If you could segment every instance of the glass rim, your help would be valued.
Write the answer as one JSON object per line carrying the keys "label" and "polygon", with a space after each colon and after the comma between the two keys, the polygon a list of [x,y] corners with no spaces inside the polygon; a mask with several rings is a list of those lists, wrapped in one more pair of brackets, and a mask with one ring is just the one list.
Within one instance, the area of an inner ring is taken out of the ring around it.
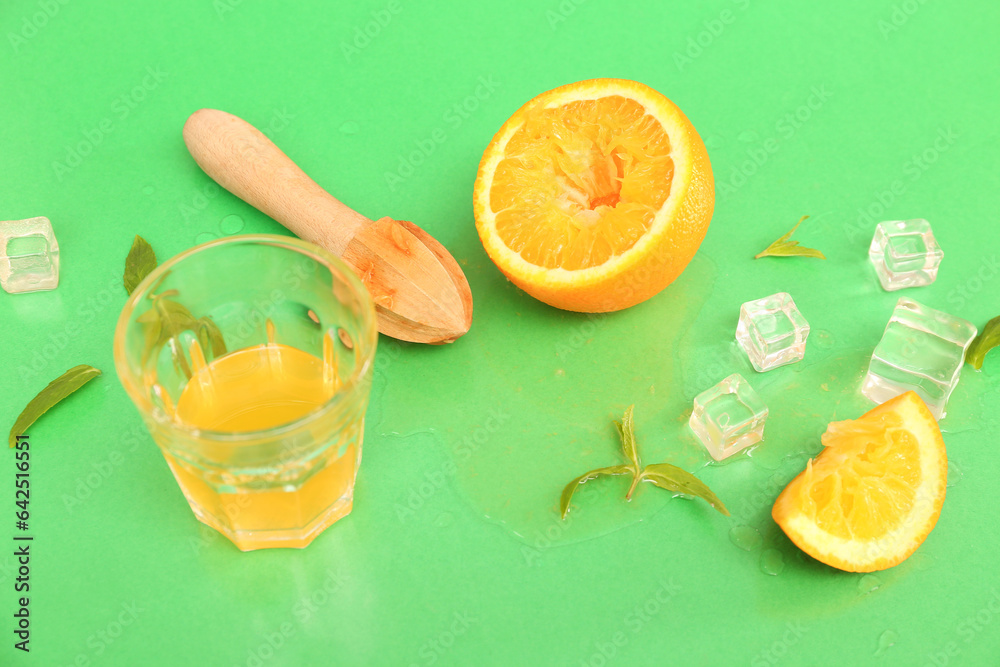
{"label": "glass rim", "polygon": [[[236,444],[258,441],[265,437],[280,436],[303,427],[327,415],[340,405],[372,367],[378,336],[375,307],[367,288],[343,260],[317,245],[295,237],[272,234],[245,234],[216,239],[191,247],[159,265],[145,277],[130,295],[118,318],[113,339],[113,356],[116,373],[128,396],[144,416],[148,415],[158,425],[186,435],[215,441]],[[368,351],[351,375],[325,403],[295,420],[273,427],[250,431],[217,431],[184,425],[171,418],[158,418],[152,404],[143,388],[137,384],[128,362],[125,347],[125,335],[132,314],[140,301],[146,297],[152,287],[167,272],[194,255],[216,247],[237,243],[258,243],[283,247],[306,255],[340,273],[353,291],[363,295],[362,300],[368,304],[361,316],[363,331],[367,333]]]}

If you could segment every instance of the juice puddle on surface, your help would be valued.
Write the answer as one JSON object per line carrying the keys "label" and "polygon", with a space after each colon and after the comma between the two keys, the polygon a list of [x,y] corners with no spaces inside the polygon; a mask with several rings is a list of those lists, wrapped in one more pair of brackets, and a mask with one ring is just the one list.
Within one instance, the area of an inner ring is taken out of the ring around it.
{"label": "juice puddle on surface", "polygon": [[[192,349],[192,366],[196,370],[177,401],[176,418],[185,423],[204,430],[240,433],[264,430],[293,422],[325,404],[335,393],[336,381],[329,367],[313,355],[285,345],[271,343],[236,351],[205,364],[196,345]],[[243,549],[269,546],[268,541],[285,529],[304,533],[302,547],[318,532],[351,510],[348,501],[339,514],[327,512],[337,500],[350,495],[356,460],[356,448],[352,439],[346,451],[340,453],[334,445],[322,454],[328,461],[299,486],[284,486],[279,481],[267,482],[267,477],[277,478],[289,470],[290,464],[276,461],[271,469],[253,470],[253,474],[263,476],[264,480],[247,484],[242,489],[219,493],[166,451],[165,457],[186,496],[202,521],[226,533],[230,529],[243,534],[236,545]],[[256,542],[246,531],[259,533],[261,542]],[[226,472],[226,464],[235,462],[219,461],[219,468]],[[229,524],[220,528],[214,516]],[[286,542],[280,546],[300,546]]]}
{"label": "juice puddle on surface", "polygon": [[[478,284],[477,328],[449,351],[447,369],[462,387],[458,405],[439,406],[413,389],[433,362],[421,355],[391,367],[392,380],[384,383],[386,408],[376,433],[406,432],[421,424],[442,425],[436,437],[455,466],[454,483],[475,512],[536,549],[576,543],[624,529],[659,512],[699,512],[697,519],[720,524],[723,537],[735,525],[758,531],[765,546],[778,539],[769,513],[777,495],[822,448],[820,438],[830,421],[858,418],[875,405],[859,392],[875,344],[862,346],[842,333],[816,328],[810,336],[803,361],[758,374],[734,339],[740,303],[724,280],[724,275],[706,255],[698,254],[676,282],[647,303],[617,313],[589,314],[562,312],[535,302],[508,283],[491,279]],[[770,408],[762,444],[715,464],[688,426],[694,397],[736,371],[746,378]],[[643,484],[627,503],[628,476],[594,479],[578,488],[565,521],[559,517],[559,498],[565,484],[587,471],[624,462],[612,420],[620,420],[628,405],[635,404],[635,429],[643,464],[669,462],[699,476],[715,491],[733,515],[731,520],[716,514],[700,500],[671,499],[671,493]],[[964,395],[965,373],[943,424],[960,424],[981,411],[975,403],[980,387]]]}
{"label": "juice puddle on surface", "polygon": [[[758,374],[734,339],[739,303],[727,310],[712,306],[711,293],[717,271],[711,261],[697,255],[680,279],[652,301],[624,312],[601,315],[558,314],[563,321],[554,326],[552,310],[522,313],[507,331],[479,333],[485,361],[493,366],[495,400],[511,418],[492,430],[484,413],[482,422],[465,431],[443,434],[451,441],[459,485],[475,508],[535,548],[569,544],[617,531],[660,512],[700,505],[705,521],[720,522],[724,535],[735,524],[762,531],[770,522],[770,508],[778,494],[821,448],[820,437],[829,421],[856,417],[872,406],[858,391],[871,350],[835,353],[829,334],[819,336],[803,362]],[[694,396],[737,371],[753,385],[770,409],[762,444],[716,465],[688,426]],[[578,488],[565,521],[558,514],[559,495],[568,482],[589,470],[625,462],[612,420],[620,420],[626,406],[635,403],[635,432],[644,464],[668,462],[695,474],[708,484],[732,512],[732,520],[718,515],[700,500],[672,499],[672,494],[643,483],[627,503],[628,476],[595,479]]]}
{"label": "juice puddle on surface", "polygon": [[[671,493],[644,483],[629,502],[624,501],[630,480],[626,477],[601,478],[580,486],[565,521],[559,517],[559,498],[565,484],[586,471],[623,462],[620,442],[613,423],[634,403],[636,432],[644,462],[666,461],[677,416],[691,402],[676,389],[677,368],[670,341],[677,340],[698,316],[714,281],[715,267],[707,258],[696,256],[680,279],[656,299],[615,314],[585,314],[553,310],[499,284],[492,287],[495,292],[479,296],[478,316],[484,323],[466,343],[467,363],[483,367],[476,376],[486,378],[492,388],[462,405],[461,414],[449,416],[454,426],[440,434],[455,465],[457,487],[480,515],[496,523],[527,544],[536,548],[581,541],[616,531],[651,516],[668,504],[688,505],[690,501],[671,498]],[[401,402],[395,382],[386,396],[389,403]],[[510,302],[517,302],[517,312],[512,313]]]}

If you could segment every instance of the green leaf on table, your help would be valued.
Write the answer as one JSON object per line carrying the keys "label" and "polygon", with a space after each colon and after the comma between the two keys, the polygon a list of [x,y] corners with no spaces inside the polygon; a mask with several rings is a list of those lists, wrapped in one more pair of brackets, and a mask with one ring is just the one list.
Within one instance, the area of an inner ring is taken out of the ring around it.
{"label": "green leaf on table", "polygon": [[989,351],[995,347],[1000,346],[1000,315],[990,320],[970,345],[965,358],[966,362],[970,364],[977,370],[981,369],[986,355]]}
{"label": "green leaf on table", "polygon": [[571,481],[563,490],[560,500],[560,514],[564,520],[568,512],[573,494],[580,485],[603,475],[632,475],[632,480],[625,499],[630,500],[640,481],[647,481],[666,490],[701,498],[722,514],[729,516],[729,512],[709,487],[696,477],[680,468],[667,463],[651,464],[641,469],[641,460],[634,432],[633,405],[627,409],[621,422],[614,422],[621,441],[622,451],[629,464],[600,468],[584,474]]}
{"label": "green leaf on table", "polygon": [[644,481],[648,481],[659,487],[669,491],[697,497],[703,499],[711,506],[724,515],[729,516],[729,512],[724,505],[706,484],[690,473],[676,466],[664,463],[647,465],[641,476]]}
{"label": "green leaf on table", "polygon": [[799,246],[799,242],[795,240],[790,240],[791,236],[808,216],[803,216],[790,231],[775,241],[763,251],[755,256],[755,259],[770,256],[794,256],[813,257],[822,259],[826,259],[822,252],[816,249]]}
{"label": "green leaf on table", "polygon": [[630,405],[625,412],[621,422],[614,422],[620,437],[623,451],[626,458],[632,465],[636,474],[641,466],[634,433],[634,426],[633,417],[634,405]]}
{"label": "green leaf on table", "polygon": [[136,235],[132,246],[126,259],[123,280],[126,291],[130,295],[147,275],[157,267],[157,261],[154,251],[148,242],[140,236]]}
{"label": "green leaf on table", "polygon": [[101,375],[101,371],[88,365],[80,365],[70,369],[51,382],[36,396],[31,400],[15,421],[9,435],[9,447],[15,446],[17,436],[21,435],[45,413],[61,401],[76,391],[92,379]]}
{"label": "green leaf on table", "polygon": [[631,473],[630,467],[626,465],[618,465],[598,469],[590,471],[576,478],[566,485],[561,495],[560,502],[560,509],[561,517],[564,519],[568,512],[572,497],[576,490],[583,484],[598,477],[608,475],[608,476],[628,474]]}

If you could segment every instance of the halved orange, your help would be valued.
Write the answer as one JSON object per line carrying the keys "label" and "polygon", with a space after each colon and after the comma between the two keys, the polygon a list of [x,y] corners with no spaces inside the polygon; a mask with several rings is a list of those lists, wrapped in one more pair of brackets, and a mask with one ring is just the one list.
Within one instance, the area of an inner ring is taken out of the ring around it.
{"label": "halved orange", "polygon": [[886,402],[857,419],[831,423],[822,438],[824,449],[779,495],[772,510],[774,520],[798,547],[821,562],[850,572],[868,572],[885,569],[901,562],[914,552],[935,526],[945,498],[947,478],[947,460],[945,447],[938,425],[927,406],[916,393],[910,391]]}
{"label": "halved orange", "polygon": [[676,279],[694,256],[706,232],[714,206],[714,184],[707,152],[695,128],[675,104],[653,89],[637,82],[619,79],[595,79],[562,86],[533,98],[505,122],[488,146],[481,161],[474,189],[474,207],[477,229],[489,257],[512,282],[536,298],[555,307],[582,312],[617,311],[648,299]]}

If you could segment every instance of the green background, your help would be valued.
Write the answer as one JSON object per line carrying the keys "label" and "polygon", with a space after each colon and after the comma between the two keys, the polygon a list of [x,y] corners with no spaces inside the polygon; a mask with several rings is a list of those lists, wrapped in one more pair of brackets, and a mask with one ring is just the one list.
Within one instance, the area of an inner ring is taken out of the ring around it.
{"label": "green background", "polygon": [[[281,3],[233,0],[140,3],[15,0],[0,8],[0,220],[49,216],[61,243],[62,282],[55,292],[0,297],[0,417],[7,424],[45,383],[76,363],[95,364],[105,374],[32,428],[32,652],[12,649],[14,548],[0,547],[3,664],[417,664],[990,664],[1000,653],[997,418],[1000,401],[1000,358],[989,358],[981,374],[966,366],[943,425],[951,463],[949,492],[938,526],[913,558],[873,578],[838,572],[801,555],[769,519],[772,500],[818,445],[826,422],[857,416],[870,405],[856,393],[866,364],[900,293],[981,325],[1000,311],[997,295],[998,79],[995,2],[683,3],[585,1]],[[227,109],[263,129],[318,182],[367,216],[413,219],[441,240],[462,263],[475,295],[475,317],[470,334],[448,347],[411,346],[382,338],[354,512],[304,549],[242,553],[196,521],[112,371],[111,334],[126,297],[119,278],[134,233],[146,237],[163,260],[206,239],[236,232],[284,233],[279,225],[213,185],[188,156],[180,134],[186,117],[201,106]],[[479,158],[495,131],[525,100],[559,85],[600,75],[637,79],[663,92],[685,110],[705,140],[716,176],[716,210],[701,251],[681,278],[659,296],[626,312],[596,317],[560,312],[538,303],[506,282],[485,256],[475,232],[470,198]],[[634,402],[641,450],[647,461],[673,461],[697,472],[732,509],[731,518],[647,486],[626,506],[623,479],[592,483],[564,524],[554,514],[561,485],[585,470],[619,460],[611,420]],[[744,373],[772,409],[765,442],[753,456],[710,468],[685,426],[693,396],[732,372]],[[804,362],[757,375],[732,340],[740,302],[788,290],[813,328]],[[891,294],[880,289],[865,254],[877,221],[916,217],[930,219],[946,257],[935,285]],[[751,258],[805,214],[813,215],[796,236],[829,260]],[[0,475],[3,533],[13,535],[13,457]],[[752,527],[762,543],[733,544],[730,529]]]}

